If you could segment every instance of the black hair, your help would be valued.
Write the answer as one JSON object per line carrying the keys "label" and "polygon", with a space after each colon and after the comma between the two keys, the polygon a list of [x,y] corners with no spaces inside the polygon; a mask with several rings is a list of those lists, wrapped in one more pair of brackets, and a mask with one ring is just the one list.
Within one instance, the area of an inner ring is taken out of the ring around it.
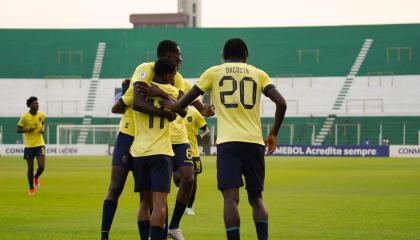
{"label": "black hair", "polygon": [[176,66],[175,62],[168,58],[164,57],[163,58],[159,58],[155,63],[154,70],[155,76],[162,76],[176,72]]}
{"label": "black hair", "polygon": [[246,60],[248,56],[248,49],[246,43],[240,38],[232,38],[228,40],[227,40],[224,46],[223,51],[223,57],[225,61],[231,59],[235,59]]}
{"label": "black hair", "polygon": [[31,107],[29,106],[35,101],[39,99],[36,97],[32,96],[28,98],[26,102],[27,107]]}
{"label": "black hair", "polygon": [[175,53],[179,51],[177,43],[171,40],[164,40],[160,42],[157,48],[157,56],[158,58],[165,57],[171,54],[171,53]]}

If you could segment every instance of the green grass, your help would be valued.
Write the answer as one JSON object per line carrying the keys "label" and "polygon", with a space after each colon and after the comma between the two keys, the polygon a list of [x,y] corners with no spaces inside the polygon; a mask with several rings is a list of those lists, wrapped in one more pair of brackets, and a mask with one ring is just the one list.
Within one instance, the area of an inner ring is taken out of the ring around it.
{"label": "green grass", "polygon": [[[266,190],[263,195],[270,215],[270,239],[347,239],[364,239],[369,240],[382,239],[420,239],[420,159],[354,158],[273,158],[267,158]],[[46,171],[42,178],[41,187],[33,197],[27,197],[26,164],[20,157],[0,157],[0,239],[4,240],[99,239],[102,203],[109,181],[110,157],[48,157]],[[184,216],[181,226],[187,240],[216,240],[225,239],[222,215],[222,198],[216,187],[215,157],[203,157],[204,173],[199,176],[199,186],[197,200],[195,206],[196,216]],[[111,239],[139,239],[135,217],[138,204],[138,196],[133,193],[133,180],[130,175],[121,198],[111,233]],[[243,240],[256,240],[250,207],[247,204],[245,192],[241,191],[240,209],[242,225],[241,234]],[[173,207],[175,187],[170,197],[170,206]]]}

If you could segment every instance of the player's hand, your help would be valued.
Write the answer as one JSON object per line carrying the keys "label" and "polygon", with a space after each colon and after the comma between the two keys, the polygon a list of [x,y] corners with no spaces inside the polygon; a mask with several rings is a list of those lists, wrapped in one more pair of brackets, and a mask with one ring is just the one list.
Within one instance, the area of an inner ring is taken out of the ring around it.
{"label": "player's hand", "polygon": [[25,132],[30,133],[34,132],[35,130],[35,128],[29,128],[25,130]]}
{"label": "player's hand", "polygon": [[270,155],[276,150],[277,144],[277,137],[275,135],[271,134],[269,134],[266,139],[265,141],[265,145],[267,150],[266,151],[266,155]]}
{"label": "player's hand", "polygon": [[130,84],[130,79],[126,79],[122,81],[121,85],[122,89],[122,94],[120,95],[124,95],[128,88],[129,88]]}
{"label": "player's hand", "polygon": [[147,83],[140,81],[133,83],[134,90],[138,92],[142,95],[147,95],[148,90],[150,87]]}
{"label": "player's hand", "polygon": [[159,104],[164,108],[170,110],[172,110],[173,105],[175,105],[175,100],[174,100],[171,98],[166,98],[161,100],[160,99]]}
{"label": "player's hand", "polygon": [[204,108],[202,112],[201,111],[202,116],[206,117],[210,117],[215,115],[214,107],[206,104],[204,104]]}
{"label": "player's hand", "polygon": [[170,111],[165,111],[165,118],[167,118],[169,122],[171,122],[175,120],[177,116],[178,115],[174,112]]}

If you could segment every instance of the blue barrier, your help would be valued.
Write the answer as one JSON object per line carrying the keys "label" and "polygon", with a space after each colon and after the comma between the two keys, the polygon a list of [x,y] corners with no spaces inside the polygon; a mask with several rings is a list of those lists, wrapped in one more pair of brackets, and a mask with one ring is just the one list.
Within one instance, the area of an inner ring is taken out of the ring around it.
{"label": "blue barrier", "polygon": [[334,146],[330,145],[322,146],[300,145],[279,145],[273,155],[280,156],[308,156],[345,157],[389,157],[389,146]]}

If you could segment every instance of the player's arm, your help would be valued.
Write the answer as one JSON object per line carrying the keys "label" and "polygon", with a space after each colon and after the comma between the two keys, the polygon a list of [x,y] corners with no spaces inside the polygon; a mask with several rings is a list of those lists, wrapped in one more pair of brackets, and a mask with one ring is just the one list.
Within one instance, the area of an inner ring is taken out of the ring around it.
{"label": "player's arm", "polygon": [[194,87],[186,94],[180,99],[176,102],[172,104],[167,104],[165,107],[174,111],[178,111],[182,109],[184,109],[188,106],[198,97],[204,93],[201,89],[196,86],[192,86]]}
{"label": "player's arm", "polygon": [[162,109],[157,108],[152,104],[146,101],[146,97],[140,93],[139,88],[141,84],[140,82],[135,82],[133,85],[134,89],[133,90],[133,107],[132,105],[133,110],[145,113],[151,115],[155,116],[164,117],[171,121],[175,120],[176,116],[177,115],[173,112]]}
{"label": "player's arm", "polygon": [[197,136],[199,139],[203,139],[209,132],[209,127],[208,129],[207,125],[204,126],[200,128],[201,132],[202,133]]}
{"label": "player's arm", "polygon": [[287,105],[285,100],[282,95],[278,92],[274,85],[269,84],[264,90],[263,93],[268,97],[276,104],[276,108],[275,117],[274,123],[265,141],[266,145],[268,148],[267,155],[268,155],[272,154],[275,150],[277,146],[277,135],[280,127],[284,119],[285,113],[286,113]]}
{"label": "player's arm", "polygon": [[[127,107],[122,97],[127,91],[130,87],[130,79],[126,78],[128,79],[123,80],[121,84],[122,91],[121,93],[121,97],[118,97],[114,103],[114,104],[112,107],[111,112],[115,114],[122,114],[125,112],[125,108]],[[132,90],[131,88],[130,90]]]}
{"label": "player's arm", "polygon": [[122,99],[120,98],[115,101],[113,106],[112,107],[111,112],[115,114],[123,114],[125,111],[126,106]]}
{"label": "player's arm", "polygon": [[29,133],[34,131],[36,129],[32,128],[25,129],[21,126],[18,126],[17,131],[19,133]]}
{"label": "player's arm", "polygon": [[205,117],[209,117],[214,116],[215,112],[214,113],[214,108],[212,106],[205,104],[203,104],[198,98],[197,100],[191,103],[191,105],[195,107],[201,114],[201,115]]}
{"label": "player's arm", "polygon": [[29,133],[34,131],[36,129],[34,128],[29,128],[25,129],[24,127],[25,123],[25,118],[22,116],[19,121],[18,123],[17,132],[20,133]]}

